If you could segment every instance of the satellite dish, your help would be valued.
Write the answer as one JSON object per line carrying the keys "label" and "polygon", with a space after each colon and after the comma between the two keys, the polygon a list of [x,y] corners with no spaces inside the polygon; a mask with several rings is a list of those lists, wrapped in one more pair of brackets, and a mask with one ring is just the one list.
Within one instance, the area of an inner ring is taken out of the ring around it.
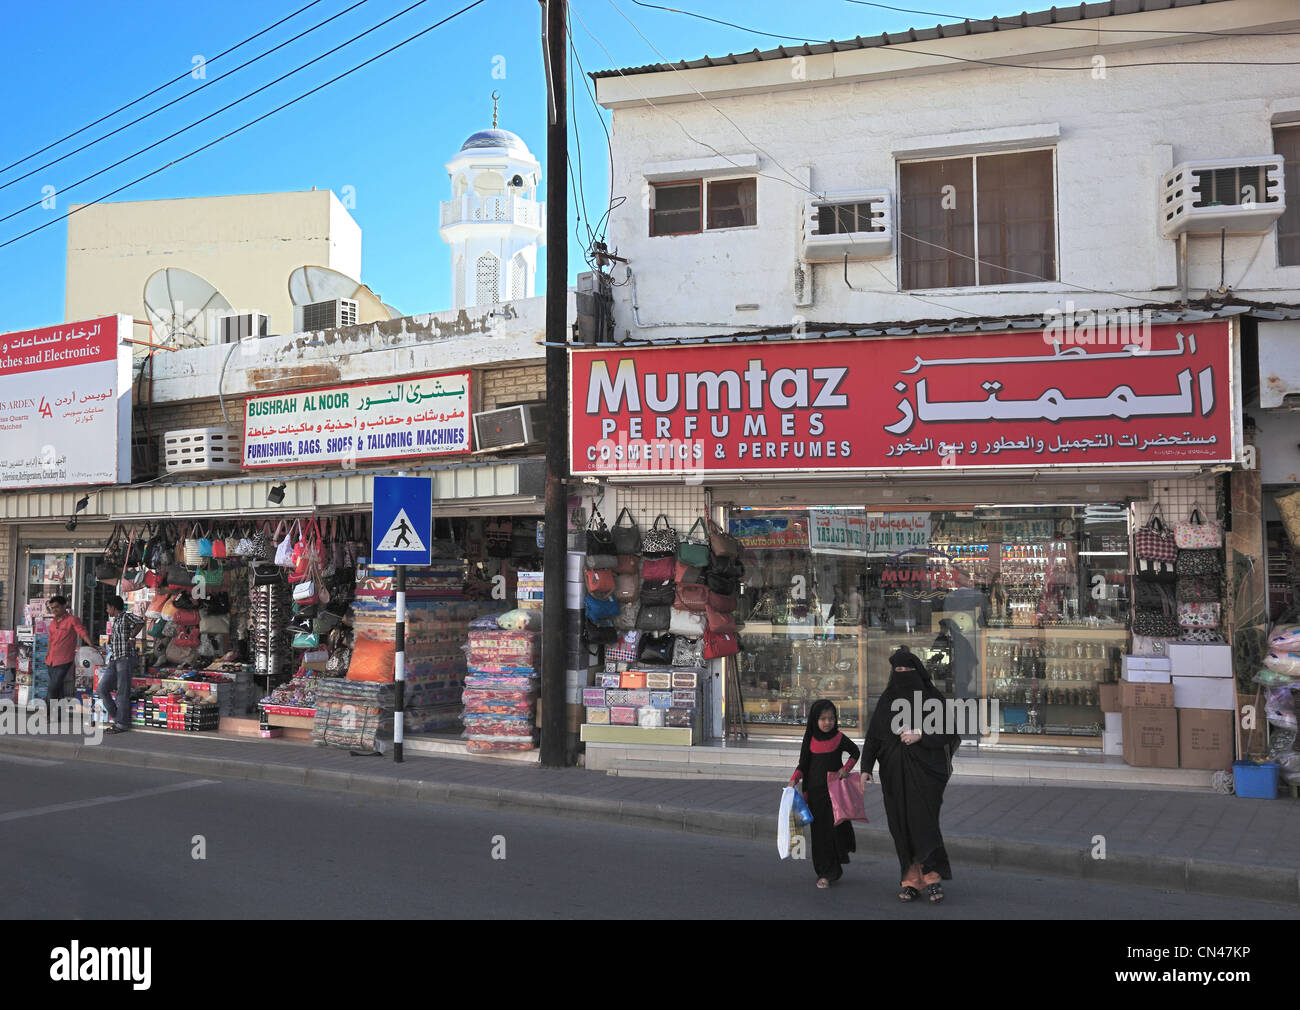
{"label": "satellite dish", "polygon": [[352,299],[358,303],[358,323],[369,323],[401,318],[401,312],[383,303],[369,287],[343,273],[328,267],[305,265],[292,271],[289,277],[288,285],[291,302],[296,306],[341,298]]}
{"label": "satellite dish", "polygon": [[210,341],[210,321],[218,315],[233,312],[231,303],[206,279],[190,271],[175,267],[158,270],[146,280],[143,293],[146,315],[153,327],[155,336],[154,342],[179,347],[207,345]]}

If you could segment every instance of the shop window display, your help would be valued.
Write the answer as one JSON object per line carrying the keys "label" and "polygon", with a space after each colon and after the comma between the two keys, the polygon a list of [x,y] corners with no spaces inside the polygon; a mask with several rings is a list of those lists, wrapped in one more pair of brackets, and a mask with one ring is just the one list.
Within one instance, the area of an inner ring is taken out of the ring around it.
{"label": "shop window display", "polygon": [[860,728],[888,680],[887,656],[902,644],[924,660],[939,689],[949,698],[997,700],[998,722],[982,727],[999,733],[1000,742],[1094,746],[1101,734],[1100,684],[1118,679],[1120,659],[1128,644],[1129,584],[1128,512],[1124,505],[1094,505],[881,513],[851,508],[733,510],[729,529],[746,546],[746,580],[742,593],[742,652],[738,665],[746,724],[756,734],[796,735],[812,702],[824,696],[837,702],[845,728]]}

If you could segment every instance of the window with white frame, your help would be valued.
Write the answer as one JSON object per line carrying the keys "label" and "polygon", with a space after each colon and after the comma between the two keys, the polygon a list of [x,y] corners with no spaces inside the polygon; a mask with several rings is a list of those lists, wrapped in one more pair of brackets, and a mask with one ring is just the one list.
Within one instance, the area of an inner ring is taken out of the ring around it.
{"label": "window with white frame", "polygon": [[717,230],[756,226],[756,178],[705,180],[701,179],[651,183],[651,205],[649,215],[649,235],[654,236],[692,234],[707,230]]}
{"label": "window with white frame", "polygon": [[489,252],[485,252],[476,260],[476,290],[475,305],[488,305],[496,303],[500,300],[499,294],[500,262],[496,256]]}
{"label": "window with white frame", "polygon": [[1057,280],[1054,163],[1054,149],[1005,154],[993,154],[900,163],[899,170],[899,209],[900,287],[904,289],[998,285]]}

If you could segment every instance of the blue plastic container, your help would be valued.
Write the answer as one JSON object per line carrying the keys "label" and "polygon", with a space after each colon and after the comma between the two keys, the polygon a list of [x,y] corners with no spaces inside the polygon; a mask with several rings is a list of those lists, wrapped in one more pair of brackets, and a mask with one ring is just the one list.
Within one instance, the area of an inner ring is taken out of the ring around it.
{"label": "blue plastic container", "polygon": [[1233,765],[1235,791],[1237,796],[1245,798],[1276,799],[1277,795],[1280,766],[1277,762],[1267,762],[1256,764],[1237,760]]}

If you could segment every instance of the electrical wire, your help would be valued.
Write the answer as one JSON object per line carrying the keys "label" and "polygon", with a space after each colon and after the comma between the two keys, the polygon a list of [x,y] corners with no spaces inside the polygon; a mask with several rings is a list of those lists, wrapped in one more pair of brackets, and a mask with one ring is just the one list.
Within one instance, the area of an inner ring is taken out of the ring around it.
{"label": "electrical wire", "polygon": [[[428,1],[416,0],[412,4],[381,22],[260,87],[238,98],[234,101],[115,162],[69,185],[55,188],[59,193],[64,194],[101,175],[180,135],[261,93],[379,29]],[[41,206],[45,200],[38,200],[26,206],[0,217],[0,223]]]}
{"label": "electrical wire", "polygon": [[[92,122],[37,150],[0,169],[1,174],[47,151],[148,98],[190,75],[194,71],[192,66],[180,75],[174,78]],[[223,57],[276,28],[324,0],[312,0],[309,3],[271,25],[218,54],[209,60],[205,61],[205,65],[210,65]]]}
{"label": "electrical wire", "polygon": [[691,16],[699,19],[728,27],[735,28],[753,34],[774,38],[821,44],[834,44],[832,40],[810,38],[769,32],[750,28],[694,12],[645,2],[641,0],[632,0],[632,2],[642,7]]}
{"label": "electrical wire", "polygon": [[[570,17],[566,21],[566,30],[571,48],[587,93],[606,137],[609,156],[609,206],[596,226],[595,234],[598,241],[604,241],[604,225],[615,206],[613,189],[614,185],[612,171],[614,160],[611,135],[604,119],[603,111],[596,100],[589,77],[585,71],[572,34],[571,25],[572,8],[569,8]],[[620,201],[625,202],[627,198],[623,197]],[[576,128],[576,112],[575,114],[575,130]]]}
{"label": "electrical wire", "polygon": [[[984,262],[989,266],[1045,283],[1056,283],[1075,290],[1110,297],[1120,297],[1143,304],[1150,304],[1150,299],[1116,292],[1097,289],[1006,267],[996,263],[982,260],[954,250],[940,244],[927,241],[899,230],[898,235],[969,260],[977,264]],[[773,162],[796,183],[785,183],[820,200],[822,196],[800,182],[796,176],[782,165],[771,153],[760,147],[729,117],[714,103],[687,80],[687,83],[694,92],[733,126],[747,142]],[[696,139],[685,128],[676,117],[658,107],[620,70],[615,71],[636,90],[639,96],[651,107],[672,119],[685,135],[694,142],[709,149],[732,165],[737,165],[733,160],[723,155],[710,145]],[[671,65],[663,54],[644,34],[639,28],[618,6],[615,0],[607,0],[632,27],[636,32],[665,63],[668,68],[676,73],[684,73],[678,68]],[[579,21],[614,64],[613,56],[586,27],[579,14]],[[758,175],[784,182],[785,180],[759,172]],[[908,295],[923,300],[920,295]],[[1160,304],[1174,304],[1168,302]]]}
{"label": "electrical wire", "polygon": [[487,0],[474,0],[472,2],[428,27],[344,72],[209,142],[128,183],[124,184],[96,199],[77,206],[69,211],[0,244],[0,248],[4,248],[109,198],[146,180],[234,136],[373,63],[476,7],[482,4]]}
{"label": "electrical wire", "polygon": [[[569,109],[565,111],[572,119],[577,159],[577,177],[576,181],[572,180],[572,163],[566,154],[566,162],[575,190],[575,216],[579,217],[575,222],[575,236],[583,250],[583,257],[588,266],[592,266],[591,251],[595,244],[595,235],[590,226],[589,214],[585,202],[585,187],[583,183],[583,166],[580,133],[577,117],[576,89],[573,88],[573,76],[574,52],[572,46],[568,46],[569,65],[567,78],[569,98]],[[578,228],[579,223],[586,227],[588,237],[584,243]],[[569,27],[566,20],[566,34]]]}
{"label": "electrical wire", "polygon": [[21,175],[0,184],[1,191],[31,176],[94,146],[104,140],[116,135],[170,107],[174,106],[200,92],[206,88],[236,74],[240,71],[355,9],[370,0],[358,0],[351,6],[272,48],[258,55],[220,76],[140,116],[135,119]]}

